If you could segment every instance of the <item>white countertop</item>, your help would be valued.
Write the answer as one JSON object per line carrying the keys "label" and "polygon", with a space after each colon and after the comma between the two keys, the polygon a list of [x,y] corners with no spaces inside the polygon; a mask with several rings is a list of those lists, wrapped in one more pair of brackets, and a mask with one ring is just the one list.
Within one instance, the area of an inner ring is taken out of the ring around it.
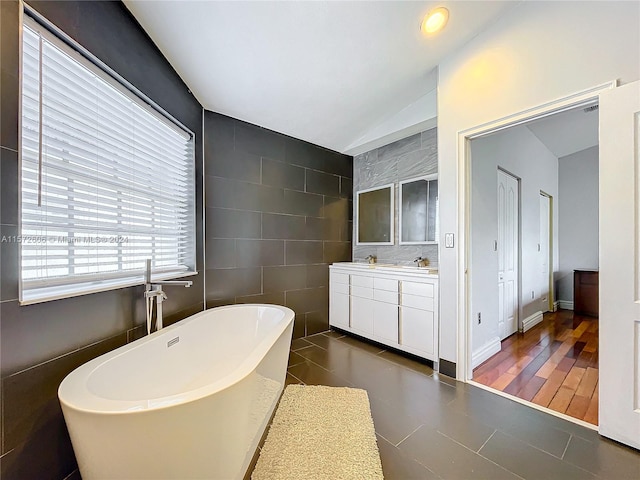
{"label": "white countertop", "polygon": [[428,267],[420,267],[409,265],[401,265],[378,263],[372,264],[361,262],[337,262],[330,265],[333,267],[339,267],[354,268],[366,270],[375,270],[382,273],[385,272],[392,272],[404,274],[411,274],[413,275],[418,274],[428,276],[438,276],[438,269]]}

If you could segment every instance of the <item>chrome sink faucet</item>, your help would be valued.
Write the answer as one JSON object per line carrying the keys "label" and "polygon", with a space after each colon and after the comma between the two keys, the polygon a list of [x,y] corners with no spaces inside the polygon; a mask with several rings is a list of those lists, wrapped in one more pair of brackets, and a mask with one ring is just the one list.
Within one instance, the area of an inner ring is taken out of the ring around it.
{"label": "chrome sink faucet", "polygon": [[369,255],[364,259],[367,260],[369,264],[375,264],[377,261],[377,257],[374,255]]}
{"label": "chrome sink faucet", "polygon": [[151,277],[151,259],[146,259],[145,284],[145,290],[144,295],[146,308],[147,330],[149,335],[151,332],[152,319],[154,299],[156,306],[156,332],[163,328],[163,315],[162,302],[168,298],[166,294],[162,289],[162,285],[180,285],[187,288],[192,286],[193,281],[165,280],[160,280],[152,282]]}
{"label": "chrome sink faucet", "polygon": [[429,262],[429,260],[420,256],[421,257],[417,257],[414,261],[417,265],[417,267],[424,267],[428,266]]}

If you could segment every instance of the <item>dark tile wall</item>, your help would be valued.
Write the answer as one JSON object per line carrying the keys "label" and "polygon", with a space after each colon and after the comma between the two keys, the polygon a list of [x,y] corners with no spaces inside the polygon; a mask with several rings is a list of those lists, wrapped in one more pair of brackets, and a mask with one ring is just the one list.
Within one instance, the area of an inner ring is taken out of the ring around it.
{"label": "dark tile wall", "polygon": [[323,148],[218,114],[205,111],[204,132],[205,145],[206,285],[207,307],[231,303],[274,303],[288,306],[296,312],[294,338],[328,330],[328,265],[333,262],[351,260],[352,204],[352,158]]}
{"label": "dark tile wall", "polygon": [[[76,464],[57,398],[57,386],[71,370],[87,361],[144,335],[142,287],[124,289],[28,306],[18,305],[18,244],[0,242],[0,364],[1,368],[0,409],[2,413],[0,475],[1,479],[62,479],[76,470]],[[30,5],[129,81],[196,133],[196,174],[197,218],[202,219],[202,108],[176,73],[121,2],[43,1],[26,1]],[[0,56],[1,64],[0,99],[0,236],[18,234],[18,184],[19,27],[19,2],[2,0],[0,4]],[[164,304],[168,324],[203,309],[204,274],[195,277],[192,289],[174,288],[168,291],[168,301]],[[204,268],[203,224],[199,219],[197,227],[198,269]],[[228,167],[244,172],[242,164]]]}

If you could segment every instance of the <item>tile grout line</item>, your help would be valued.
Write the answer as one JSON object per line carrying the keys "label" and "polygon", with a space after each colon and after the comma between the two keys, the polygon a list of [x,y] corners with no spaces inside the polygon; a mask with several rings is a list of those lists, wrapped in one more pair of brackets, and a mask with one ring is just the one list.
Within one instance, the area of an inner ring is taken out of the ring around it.
{"label": "tile grout line", "polygon": [[497,432],[497,428],[496,430],[495,428],[493,432],[487,439],[476,452],[477,453],[479,453],[482,449],[489,441],[495,434]]}
{"label": "tile grout line", "polygon": [[[301,365],[302,363],[306,363],[308,362],[321,369],[336,376],[342,380],[344,380],[348,385],[353,386],[354,384],[350,381],[347,380],[343,377],[336,373],[335,374],[335,370],[331,370],[321,365],[306,357],[302,357],[306,360],[305,361],[295,365]],[[300,351],[308,347],[305,347],[297,351]],[[287,371],[288,369],[290,367],[287,367]],[[361,387],[356,387],[359,388]]]}
{"label": "tile grout line", "polygon": [[[421,424],[412,431],[401,440],[401,441],[394,445],[397,448],[399,448],[400,444],[404,442],[406,440],[424,425],[425,424]],[[391,443],[390,441],[389,443]]]}
{"label": "tile grout line", "polygon": [[291,373],[287,370],[287,374],[290,375],[302,384],[302,385],[306,385],[303,381]]}
{"label": "tile grout line", "polygon": [[573,434],[571,434],[568,440],[564,450],[560,458],[562,460],[564,460],[564,457],[568,449],[570,443],[573,437]]}
{"label": "tile grout line", "polygon": [[375,434],[384,440],[388,443],[396,448],[398,447],[393,444],[393,443],[380,433],[376,431],[375,430]]}
{"label": "tile grout line", "polygon": [[[523,440],[510,433],[505,432],[501,432],[503,433],[513,437],[518,440],[535,449],[543,453],[551,456],[559,460],[562,460],[562,458],[535,445],[530,444],[527,440]],[[567,442],[567,446],[565,446],[565,452],[568,445],[569,439]],[[569,434],[571,439],[572,434],[568,433],[569,432],[564,432]],[[557,431],[563,432],[561,429]],[[564,455],[564,451],[563,454],[561,455]]]}
{"label": "tile grout line", "polygon": [[438,430],[436,430],[437,433],[454,442],[459,445],[465,449],[495,465],[504,470],[510,473],[523,480],[527,480],[522,477],[516,473],[512,471],[492,460],[479,453],[474,451],[465,445],[443,433]]}

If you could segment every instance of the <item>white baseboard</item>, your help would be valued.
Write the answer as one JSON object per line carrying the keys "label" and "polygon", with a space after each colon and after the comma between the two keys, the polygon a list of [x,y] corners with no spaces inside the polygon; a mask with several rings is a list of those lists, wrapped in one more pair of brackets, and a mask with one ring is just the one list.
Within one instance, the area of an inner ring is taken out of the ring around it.
{"label": "white baseboard", "polygon": [[543,321],[543,313],[540,311],[538,311],[523,320],[523,332],[526,332],[536,325]]}
{"label": "white baseboard", "polygon": [[501,351],[501,345],[500,338],[496,336],[484,345],[472,353],[472,368],[476,367],[497,353]]}
{"label": "white baseboard", "polygon": [[556,300],[553,304],[553,312],[556,312],[558,310],[559,306],[559,302],[557,301]]}
{"label": "white baseboard", "polygon": [[558,303],[558,307],[562,309],[571,310],[575,309],[574,308],[574,303],[573,301],[569,301],[559,300]]}

